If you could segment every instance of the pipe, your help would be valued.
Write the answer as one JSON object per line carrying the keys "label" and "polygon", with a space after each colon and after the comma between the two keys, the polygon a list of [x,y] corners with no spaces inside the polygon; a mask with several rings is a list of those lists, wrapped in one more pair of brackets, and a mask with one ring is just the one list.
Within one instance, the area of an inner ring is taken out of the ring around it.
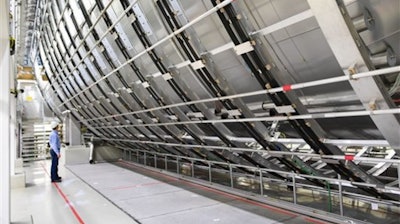
{"label": "pipe", "polygon": [[[386,140],[361,140],[345,139],[341,140],[331,139],[322,139],[321,141],[324,143],[331,144],[335,145],[339,147],[344,146],[361,146],[384,147],[390,147]],[[256,148],[253,143],[256,141],[254,138],[240,137],[234,137],[226,136],[229,140],[237,142],[246,143],[249,148],[238,148],[224,147],[222,145],[220,149],[226,149],[232,151],[239,151],[243,149],[246,151],[255,152],[259,152],[264,149],[259,144]],[[271,140],[271,142],[277,142],[285,144],[305,144],[305,141],[302,139],[280,138]],[[283,152],[275,152],[271,151],[271,153],[267,152],[267,154],[278,155],[291,155],[312,157],[321,158],[316,154],[306,154],[298,152],[289,152],[291,153]],[[376,158],[376,161],[369,160],[365,160],[356,154],[355,159],[356,161],[375,162],[392,162],[396,163],[396,161],[389,160]],[[200,138],[204,140],[208,140],[216,142],[220,141],[219,137],[207,136],[200,136]],[[190,145],[196,147],[200,147],[207,148],[207,146],[201,145]],[[167,136],[162,137],[166,139],[170,139],[173,137]],[[142,142],[138,140],[130,140],[135,142],[140,143]],[[151,141],[150,145],[157,142]],[[148,136],[151,138],[157,138],[154,136]],[[188,136],[188,139],[192,140],[194,139]],[[216,147],[210,146],[208,147],[212,149]],[[120,139],[115,139],[113,140],[117,141]],[[342,155],[342,160],[345,157]],[[141,136],[136,136],[139,138]]]}
{"label": "pipe", "polygon": [[261,117],[251,118],[229,119],[200,120],[186,121],[177,122],[161,123],[138,124],[124,125],[119,125],[100,127],[91,127],[94,129],[110,129],[132,127],[139,127],[164,126],[175,125],[198,124],[204,124],[227,123],[248,122],[267,121],[265,122],[280,121],[301,120],[314,119],[337,118],[346,117],[367,116],[391,114],[400,114],[400,108],[394,108],[392,109],[388,109],[369,111],[360,111],[340,112],[324,113],[308,114],[289,116]]}
{"label": "pipe", "polygon": [[[121,116],[130,115],[164,109],[183,106],[186,106],[199,103],[204,103],[216,101],[222,101],[228,99],[233,99],[237,98],[254,96],[259,95],[270,93],[284,92],[284,87],[277,87],[266,90],[261,90],[250,92],[221,97],[217,97],[205,99],[179,103],[158,107],[142,110],[106,116],[89,119],[84,119],[79,121],[89,121],[109,118],[113,118]],[[322,85],[325,84],[330,84],[345,81],[351,78],[348,76],[340,76],[338,77],[330,78],[290,85],[291,90]],[[400,72],[400,66],[394,66],[396,67],[387,68],[365,72],[355,74],[350,77],[354,79],[369,77],[380,75],[393,73]]]}
{"label": "pipe", "polygon": [[307,10],[293,16],[276,23],[272,25],[259,30],[254,32],[250,33],[250,35],[260,34],[262,35],[266,35],[281,29],[285,28],[289,26],[307,19],[313,17],[313,14],[310,8]]}
{"label": "pipe", "polygon": [[85,92],[114,73],[138,58],[160,45],[168,40],[172,39],[175,36],[179,34],[189,27],[197,23],[208,16],[224,7],[234,1],[235,0],[226,0],[199,16],[183,26],[179,29],[168,35],[154,44],[150,47],[147,48],[113,70],[109,73],[87,87],[78,93],[66,100],[57,107],[60,107],[69,102],[76,97],[84,92]]}
{"label": "pipe", "polygon": [[[350,139],[321,139],[322,143],[332,144],[338,146],[364,146],[385,147],[390,147],[389,143],[385,140],[370,140]],[[305,144],[304,139],[298,138],[278,138],[280,139],[271,140],[271,142],[279,142],[285,144]],[[245,137],[225,136],[231,141],[242,142],[247,143],[251,143],[257,141],[253,138],[249,137]],[[219,137],[209,136],[199,136],[200,139],[214,141],[220,141]],[[193,136],[183,136],[182,138],[193,140]],[[167,139],[171,139],[173,137],[164,134],[163,138]],[[141,138],[145,136],[139,135],[135,137]],[[149,135],[150,138],[156,138],[156,136]],[[92,136],[84,136],[84,138],[89,138]]]}

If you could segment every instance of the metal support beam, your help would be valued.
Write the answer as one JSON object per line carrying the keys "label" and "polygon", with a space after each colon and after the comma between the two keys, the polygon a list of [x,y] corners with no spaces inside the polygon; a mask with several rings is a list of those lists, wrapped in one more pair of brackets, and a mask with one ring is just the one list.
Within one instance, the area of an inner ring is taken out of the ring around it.
{"label": "metal support beam", "polygon": [[266,35],[274,32],[281,29],[285,28],[289,26],[307,19],[312,17],[313,15],[312,11],[311,10],[307,10],[288,18],[281,21],[270,26],[264,28],[260,30],[254,32],[249,35],[252,35],[257,34]]}
{"label": "metal support beam", "polygon": [[107,74],[81,91],[77,93],[60,104],[57,106],[60,107],[71,101],[73,99],[90,89],[94,86],[98,85],[98,83],[103,81],[111,75],[116,74],[116,72],[120,70],[123,67],[129,64],[130,63],[153,49],[154,49],[165,42],[168,41],[188,28],[192,26],[200,21],[216,12],[232,2],[234,1],[232,0],[227,0],[223,2],[212,8],[191,21],[172,33],[166,36],[151,46],[142,51]]}
{"label": "metal support beam", "polygon": [[[344,16],[348,16],[345,8],[340,8],[335,0],[328,0],[324,1],[316,0],[308,0],[311,9],[329,45],[339,64],[343,70],[358,73],[374,69],[370,61],[363,56],[364,49],[362,48],[361,40],[356,40],[360,43],[356,44],[355,37],[357,34],[354,27],[348,26]],[[355,92],[366,110],[385,109],[389,109],[393,107],[393,103],[386,92],[384,92],[379,80],[371,77],[363,79],[354,79],[349,81]],[[391,114],[385,115],[370,115],[371,118],[384,137],[400,156],[400,124],[397,115]]]}
{"label": "metal support beam", "polygon": [[0,84],[0,141],[2,145],[1,149],[0,164],[0,223],[10,223],[10,92],[9,94],[10,88],[9,78],[10,72],[10,58],[9,33],[9,1],[0,1],[0,27],[2,27],[2,31],[0,33],[0,67],[2,71],[3,80]]}
{"label": "metal support beam", "polygon": [[[114,118],[119,116],[130,115],[148,112],[158,110],[177,107],[184,106],[192,105],[209,102],[220,101],[230,99],[234,99],[238,98],[255,96],[262,95],[270,93],[271,94],[281,92],[283,92],[283,87],[277,87],[273,88],[264,90],[259,90],[251,92],[241,93],[232,95],[203,99],[197,100],[193,100],[189,102],[184,102],[178,103],[157,107],[141,110],[136,110],[132,112],[117,114],[109,115],[101,117],[96,117],[88,119],[83,119],[79,121],[91,121],[98,120],[106,118]],[[395,67],[387,68],[355,74],[350,77],[346,76],[340,76],[332,78],[324,79],[313,81],[306,82],[290,85],[291,90],[293,90],[312,87],[321,85],[328,84],[336,83],[349,80],[350,78],[355,79],[363,79],[369,77],[380,75],[388,74],[396,72],[400,72],[400,65]]]}
{"label": "metal support beam", "polygon": [[116,125],[112,125],[108,124],[107,126],[93,127],[93,129],[111,129],[131,127],[139,127],[162,126],[180,125],[193,124],[209,124],[228,123],[245,122],[268,121],[286,121],[290,120],[311,119],[324,119],[346,117],[369,116],[383,116],[388,114],[392,115],[396,114],[400,114],[400,108],[393,108],[393,109],[361,111],[340,112],[326,113],[308,114],[288,116],[262,117],[251,118],[225,119],[217,119],[201,120],[181,121],[165,123],[161,123],[147,122],[143,124],[136,124]]}

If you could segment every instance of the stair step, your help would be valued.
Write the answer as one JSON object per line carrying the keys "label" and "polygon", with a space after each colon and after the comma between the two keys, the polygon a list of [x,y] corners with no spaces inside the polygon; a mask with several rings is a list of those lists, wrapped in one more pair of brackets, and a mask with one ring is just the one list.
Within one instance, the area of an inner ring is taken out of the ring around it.
{"label": "stair step", "polygon": [[50,128],[50,122],[44,122],[40,120],[34,121],[36,120],[29,120],[27,121],[22,121],[22,152],[21,154],[24,162],[42,160],[50,157],[46,148],[52,130]]}

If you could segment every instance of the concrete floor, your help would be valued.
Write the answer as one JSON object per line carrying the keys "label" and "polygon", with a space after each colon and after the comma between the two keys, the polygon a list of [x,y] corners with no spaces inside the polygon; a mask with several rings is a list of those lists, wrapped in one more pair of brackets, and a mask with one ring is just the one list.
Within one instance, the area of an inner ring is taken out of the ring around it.
{"label": "concrete floor", "polygon": [[130,171],[108,163],[100,163],[102,164],[91,165],[87,164],[68,166],[70,170],[83,179],[91,186],[133,217],[140,223],[152,224],[161,223],[165,224],[174,223],[190,223],[194,224],[215,223],[238,224],[246,223],[250,224],[269,223],[325,223],[317,220],[276,208],[242,198],[234,196],[195,184],[180,180],[163,174],[159,174],[163,180],[157,179],[135,172]]}
{"label": "concrete floor", "polygon": [[[65,167],[59,166],[59,173],[63,178],[62,183],[51,183],[49,177],[50,161],[40,161],[26,164],[24,168],[26,175],[26,188],[13,189],[11,193],[11,223],[60,223],[119,223],[172,224],[189,223],[193,224],[216,223],[220,224],[299,223],[328,223],[323,221],[297,214],[293,212],[270,206],[193,183],[172,177],[162,173],[153,172],[131,163],[125,162],[70,165]],[[387,223],[397,223],[392,219],[380,219],[388,221]]]}
{"label": "concrete floor", "polygon": [[49,223],[65,224],[80,223],[136,223],[133,219],[110,202],[69,171],[60,165],[59,175],[63,177],[62,183],[51,183],[49,177],[50,161],[40,161],[29,163],[24,165],[24,169],[26,174],[26,188],[11,189],[11,223],[18,224],[36,223],[34,224]]}
{"label": "concrete floor", "polygon": [[[400,212],[399,207],[381,204],[374,210],[371,204],[361,199],[359,200],[343,196],[343,211],[345,223],[360,222],[373,223],[400,224]],[[322,212],[326,212],[329,215],[336,215],[340,216],[340,206],[339,197],[332,195],[329,200],[328,194],[299,187],[296,191],[297,193],[297,205],[301,205],[311,209],[315,209]],[[263,194],[267,201],[278,199],[279,204],[286,202],[293,204],[293,191],[285,186],[278,183],[268,182],[264,182]],[[238,175],[241,177],[235,177],[233,183],[235,191],[237,190],[260,196],[260,184],[257,177]],[[209,172],[207,167],[195,167],[192,174],[190,163],[179,167],[179,176],[185,176],[189,177],[192,175],[197,179],[209,182]],[[212,171],[212,182],[230,188],[230,178],[229,173],[223,172],[219,172],[215,170]],[[172,161],[168,163],[168,172],[176,175],[177,169],[176,164]],[[160,159],[157,163],[157,168],[161,170],[165,170],[164,160]],[[155,167],[153,158],[147,158],[146,167]],[[133,156],[134,165],[138,160],[140,165],[145,163],[143,157],[137,158]],[[134,169],[124,166],[136,172],[141,172],[137,169]],[[145,175],[150,175],[144,171]]]}
{"label": "concrete floor", "polygon": [[72,165],[65,167],[59,166],[59,173],[63,178],[62,183],[50,183],[49,173],[50,161],[31,162],[24,167],[27,179],[27,188],[13,189],[11,193],[11,217],[12,223],[55,223],[59,224],[66,223],[144,223],[148,224],[211,223],[227,224],[244,223],[248,224],[257,223],[327,223],[318,220],[228,194],[161,174],[157,179],[108,163]]}

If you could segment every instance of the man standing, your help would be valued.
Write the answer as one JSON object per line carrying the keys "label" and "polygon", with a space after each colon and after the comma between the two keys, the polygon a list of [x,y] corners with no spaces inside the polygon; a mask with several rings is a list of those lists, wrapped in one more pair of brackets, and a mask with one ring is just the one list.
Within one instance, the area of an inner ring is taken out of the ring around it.
{"label": "man standing", "polygon": [[52,160],[51,169],[51,182],[61,182],[61,178],[58,174],[58,162],[61,155],[60,154],[60,149],[61,145],[60,140],[57,129],[58,129],[58,125],[59,125],[57,121],[52,121],[51,124],[52,131],[50,135],[49,141],[50,147],[50,152]]}

